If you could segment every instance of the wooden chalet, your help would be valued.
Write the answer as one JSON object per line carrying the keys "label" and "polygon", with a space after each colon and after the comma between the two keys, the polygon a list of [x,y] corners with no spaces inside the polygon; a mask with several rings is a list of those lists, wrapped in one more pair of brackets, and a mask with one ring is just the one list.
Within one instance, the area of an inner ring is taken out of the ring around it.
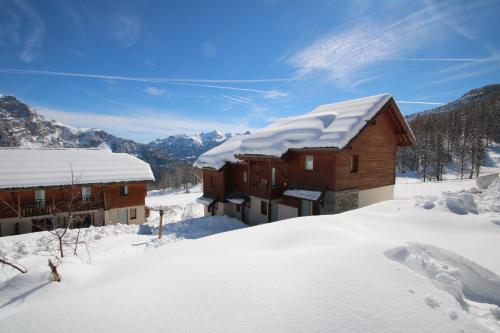
{"label": "wooden chalet", "polygon": [[72,226],[99,226],[118,223],[131,224],[139,224],[145,222],[145,198],[147,190],[147,183],[154,180],[150,165],[128,154],[113,153],[104,149],[40,149],[0,148],[0,236],[11,235],[55,228],[63,226],[67,223],[68,212],[71,211]]}
{"label": "wooden chalet", "polygon": [[194,165],[203,170],[203,196],[197,201],[205,205],[205,215],[227,215],[240,219],[246,223],[252,225],[302,216],[337,213],[393,198],[396,168],[396,155],[398,147],[412,145],[416,140],[393,98],[386,94],[321,106],[306,115],[277,120],[268,127],[250,134],[237,136],[200,156]]}

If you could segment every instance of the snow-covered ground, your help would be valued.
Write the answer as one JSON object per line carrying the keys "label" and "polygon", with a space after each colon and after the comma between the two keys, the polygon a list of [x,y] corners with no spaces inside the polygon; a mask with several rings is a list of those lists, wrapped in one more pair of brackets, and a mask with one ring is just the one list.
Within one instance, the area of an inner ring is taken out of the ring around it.
{"label": "snow-covered ground", "polygon": [[[188,193],[184,190],[175,189],[161,190],[156,190],[148,192],[148,196],[146,198],[146,206],[154,208],[163,208],[164,210],[163,223],[174,223],[179,221],[203,216],[204,210],[202,205],[196,203],[196,199],[202,195],[202,191],[201,184],[190,188]],[[147,223],[158,227],[159,224],[159,215],[158,211],[152,210]]]}
{"label": "snow-covered ground", "polygon": [[[151,227],[113,226],[86,229],[84,238],[89,246],[91,264],[85,247],[79,248],[79,257],[67,256],[59,266],[62,278],[60,283],[50,282],[46,261],[50,251],[40,250],[42,233],[2,238],[0,249],[29,268],[28,274],[19,274],[6,267],[1,269],[0,298],[0,332],[65,332],[208,331],[279,332],[302,331],[349,332],[500,332],[500,223],[496,223],[500,198],[500,180],[481,192],[470,190],[476,184],[471,180],[436,183],[400,182],[396,186],[396,199],[337,215],[299,218],[248,228],[236,220],[218,217],[198,218],[177,222],[198,208],[185,208],[200,194],[151,193],[147,203],[184,207],[169,215],[164,242],[155,241]],[[457,207],[465,209],[459,215]]]}

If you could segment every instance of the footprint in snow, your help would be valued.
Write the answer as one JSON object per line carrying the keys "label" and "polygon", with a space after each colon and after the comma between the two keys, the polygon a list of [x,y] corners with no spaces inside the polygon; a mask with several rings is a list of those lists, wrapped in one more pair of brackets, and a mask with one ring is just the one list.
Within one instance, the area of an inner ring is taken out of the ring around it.
{"label": "footprint in snow", "polygon": [[451,320],[455,320],[458,319],[458,314],[457,312],[453,310],[449,310],[448,313],[448,315]]}
{"label": "footprint in snow", "polygon": [[440,303],[433,295],[429,295],[425,297],[424,298],[423,300],[425,304],[426,304],[430,307],[434,309],[434,308],[438,308],[440,305]]}

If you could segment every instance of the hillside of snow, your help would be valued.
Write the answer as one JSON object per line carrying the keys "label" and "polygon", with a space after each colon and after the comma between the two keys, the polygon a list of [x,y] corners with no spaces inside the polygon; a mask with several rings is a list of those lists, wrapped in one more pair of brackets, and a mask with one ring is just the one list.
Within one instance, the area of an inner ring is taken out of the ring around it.
{"label": "hillside of snow", "polygon": [[[0,238],[1,249],[30,269],[27,274],[14,273],[6,266],[0,272],[0,332],[136,332],[194,332],[298,332],[500,332],[500,223],[496,223],[499,212],[496,205],[500,200],[499,180],[494,181],[485,189],[477,189],[474,180],[463,181],[432,183],[397,183],[395,199],[337,215],[298,218],[247,228],[239,221],[224,217],[190,218],[196,207],[190,205],[196,193],[150,192],[147,202],[152,205],[174,206],[165,226],[167,232],[164,241],[156,240],[155,215],[146,226],[109,226],[84,230],[89,253],[81,246],[78,257],[68,256],[59,265],[62,282],[50,282],[47,264],[51,249],[43,242],[44,233]],[[449,197],[456,198],[459,207],[469,207],[472,203],[479,209],[460,214],[446,202]]]}

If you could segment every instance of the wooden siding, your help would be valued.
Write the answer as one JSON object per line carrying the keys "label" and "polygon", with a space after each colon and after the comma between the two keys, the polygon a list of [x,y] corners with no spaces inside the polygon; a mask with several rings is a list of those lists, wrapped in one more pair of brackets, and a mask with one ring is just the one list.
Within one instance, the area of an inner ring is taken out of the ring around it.
{"label": "wooden siding", "polygon": [[224,195],[234,192],[246,193],[248,189],[248,174],[247,177],[247,183],[245,183],[243,177],[243,173],[247,171],[248,166],[245,164],[234,164],[232,165],[228,165],[224,170],[224,176],[226,180],[224,183],[225,188],[224,191]]}
{"label": "wooden siding", "polygon": [[[120,184],[106,184],[78,185],[73,188],[74,207],[84,210],[95,208],[102,208],[109,209],[144,205],[147,192],[146,182],[135,182],[133,183],[127,183],[128,189],[128,196],[120,196]],[[21,209],[25,212],[24,216],[29,216],[40,215],[43,213],[52,214],[55,206],[58,211],[65,211],[64,207],[69,200],[72,192],[70,186],[55,187],[39,188],[45,190],[45,205],[46,209],[35,209],[35,190],[38,188],[31,188],[18,190],[0,191],[0,197],[4,200],[11,206],[17,209],[19,201]],[[6,218],[17,217],[15,212],[0,201],[0,218]],[[91,193],[92,199],[89,204],[82,203],[81,188],[91,186]]]}
{"label": "wooden siding", "polygon": [[[351,143],[350,147],[336,153],[336,185],[335,190],[341,190],[353,188],[358,188],[361,190],[395,184],[395,168],[397,143],[394,125],[388,114],[389,108],[379,114],[375,119],[375,123],[367,126]],[[350,155],[359,155],[358,173],[350,173]]]}
{"label": "wooden siding", "polygon": [[[285,160],[286,166],[286,171],[288,178],[288,185],[292,187],[296,186],[307,185],[312,187],[334,189],[335,187],[335,161],[336,153],[332,150],[327,151],[294,152],[289,152],[286,156]],[[304,163],[306,155],[312,155],[314,158],[313,167],[312,171],[305,170],[305,166]]]}
{"label": "wooden siding", "polygon": [[[223,201],[224,195],[224,181],[225,167],[220,171],[204,170],[203,175],[203,191],[205,196],[211,197],[219,201]],[[212,182],[212,178],[214,178],[215,183]]]}
{"label": "wooden siding", "polygon": [[117,184],[107,185],[105,188],[107,198],[107,202],[110,209],[115,208],[120,208],[134,206],[145,205],[145,198],[147,194],[147,188],[145,183],[127,183],[128,189],[128,195],[123,197],[120,193],[120,188],[121,184]]}

